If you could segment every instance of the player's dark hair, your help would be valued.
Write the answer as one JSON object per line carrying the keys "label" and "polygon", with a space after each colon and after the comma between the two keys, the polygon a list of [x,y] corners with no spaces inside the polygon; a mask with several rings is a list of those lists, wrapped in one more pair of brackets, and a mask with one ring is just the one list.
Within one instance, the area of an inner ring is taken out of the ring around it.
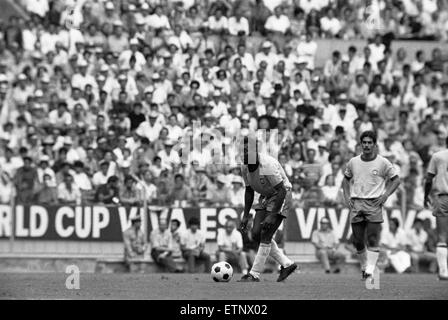
{"label": "player's dark hair", "polygon": [[366,137],[368,137],[372,139],[375,145],[377,142],[377,137],[375,133],[376,132],[374,132],[370,130],[366,131],[365,131],[361,134],[360,139],[361,144],[363,140]]}

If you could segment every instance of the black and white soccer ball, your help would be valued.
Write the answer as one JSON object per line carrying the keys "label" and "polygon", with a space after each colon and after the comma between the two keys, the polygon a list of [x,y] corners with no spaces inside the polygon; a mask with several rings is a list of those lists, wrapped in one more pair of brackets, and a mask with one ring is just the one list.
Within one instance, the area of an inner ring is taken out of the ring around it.
{"label": "black and white soccer ball", "polygon": [[211,271],[211,275],[212,279],[216,282],[229,282],[232,278],[233,274],[233,270],[232,266],[228,263],[224,261],[220,261],[222,262],[218,262],[213,265]]}

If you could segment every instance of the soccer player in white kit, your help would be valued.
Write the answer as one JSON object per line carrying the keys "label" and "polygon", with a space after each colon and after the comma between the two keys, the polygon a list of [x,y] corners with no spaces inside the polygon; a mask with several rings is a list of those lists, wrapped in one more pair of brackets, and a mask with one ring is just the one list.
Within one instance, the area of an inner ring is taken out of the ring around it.
{"label": "soccer player in white kit", "polygon": [[249,218],[255,191],[260,194],[259,203],[254,206],[256,213],[254,218],[252,232],[253,238],[259,242],[259,247],[251,270],[243,276],[240,282],[259,282],[267,257],[270,256],[281,265],[280,273],[277,282],[285,280],[298,266],[286,256],[278,247],[276,243],[273,239],[273,235],[289,212],[289,206],[291,199],[291,184],[279,162],[274,158],[267,154],[258,152],[258,142],[255,136],[250,135],[243,138],[243,158],[242,174],[246,186],[245,193],[245,203],[244,212],[240,227],[241,232],[245,231]]}
{"label": "soccer player in white kit", "polygon": [[391,162],[385,158],[376,153],[377,139],[376,134],[372,131],[366,131],[361,134],[360,139],[363,153],[350,159],[346,167],[342,186],[344,193],[345,200],[351,210],[350,215],[354,242],[361,265],[362,278],[371,282],[375,281],[372,276],[379,256],[379,243],[381,231],[381,224],[383,221],[383,205],[391,194],[398,188],[400,181],[398,176]]}
{"label": "soccer player in white kit", "polygon": [[[448,280],[448,269],[447,265],[448,253],[447,245],[448,231],[448,150],[443,150],[433,154],[428,165],[425,184],[424,205],[425,208],[429,208],[433,203],[433,214],[436,218],[438,240],[436,252],[437,260],[439,268],[439,274],[438,276],[440,280]],[[433,199],[430,198],[430,194],[433,186],[433,178],[434,180],[434,187],[435,195]],[[448,137],[445,143],[448,148]]]}

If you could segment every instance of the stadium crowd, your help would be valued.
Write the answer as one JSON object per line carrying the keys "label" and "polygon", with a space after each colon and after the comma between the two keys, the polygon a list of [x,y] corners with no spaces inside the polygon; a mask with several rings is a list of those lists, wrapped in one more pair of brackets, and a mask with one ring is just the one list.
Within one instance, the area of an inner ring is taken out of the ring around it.
{"label": "stadium crowd", "polygon": [[[394,38],[434,39],[446,42],[448,34],[448,6],[445,1],[427,0],[379,1],[384,29],[373,37],[368,38],[363,27],[365,4],[361,1],[302,0],[298,1],[109,1],[91,0],[79,1],[21,0],[30,18],[13,16],[0,26],[0,168],[0,198],[2,203],[66,203],[141,204],[143,200],[160,205],[243,205],[244,185],[236,162],[215,163],[216,149],[228,150],[229,140],[255,129],[277,130],[270,142],[293,185],[293,199],[298,206],[315,202],[342,206],[340,186],[346,160],[360,151],[357,138],[363,130],[373,129],[379,136],[379,153],[394,161],[406,186],[387,205],[396,205],[404,192],[409,206],[421,206],[423,172],[430,155],[442,147],[448,132],[448,80],[445,51],[435,48],[430,56],[421,51],[410,57],[404,47],[392,52],[390,45]],[[366,46],[349,48],[347,52],[330,51],[324,66],[316,66],[317,38],[365,39]],[[200,138],[200,150],[192,150],[188,162],[182,161],[182,138]],[[222,139],[209,139],[214,129],[227,133]],[[200,124],[199,132],[192,129],[198,120]]]}

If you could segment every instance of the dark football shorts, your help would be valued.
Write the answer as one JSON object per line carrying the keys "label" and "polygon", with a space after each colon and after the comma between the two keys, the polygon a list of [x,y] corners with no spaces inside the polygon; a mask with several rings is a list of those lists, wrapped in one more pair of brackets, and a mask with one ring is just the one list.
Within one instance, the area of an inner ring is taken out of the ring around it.
{"label": "dark football shorts", "polygon": [[377,199],[361,199],[355,198],[352,199],[353,203],[353,207],[351,210],[350,215],[351,223],[356,223],[364,221],[380,223],[384,222],[383,217],[383,210],[382,206],[376,206],[372,203]]}
{"label": "dark football shorts", "polygon": [[436,217],[448,217],[448,194],[442,194],[435,197],[434,198],[434,206],[433,215]]}
{"label": "dark football shorts", "polygon": [[[272,212],[274,205],[276,201],[276,195],[267,198],[261,195],[260,194],[259,201],[254,207],[255,210],[265,210],[269,212]],[[280,214],[285,218],[287,218],[289,214],[291,208],[292,198],[292,194],[290,189],[287,189],[287,192],[281,209],[279,213]]]}

